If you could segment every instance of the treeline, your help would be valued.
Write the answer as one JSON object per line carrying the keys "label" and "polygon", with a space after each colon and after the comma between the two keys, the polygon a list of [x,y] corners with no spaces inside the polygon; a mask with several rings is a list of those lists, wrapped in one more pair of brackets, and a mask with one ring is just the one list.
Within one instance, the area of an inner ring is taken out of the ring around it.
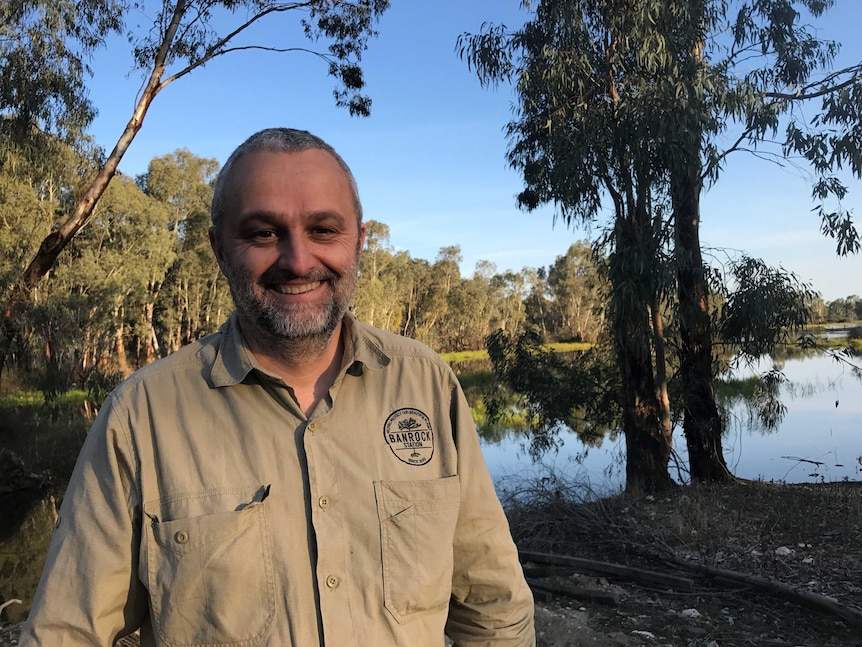
{"label": "treeline", "polygon": [[[151,160],[146,173],[134,178],[120,175],[112,182],[88,223],[26,302],[5,316],[6,342],[0,352],[0,380],[54,394],[71,388],[113,383],[140,367],[218,329],[232,310],[228,287],[212,257],[207,237],[212,182],[220,167],[216,160],[197,157],[185,149]],[[352,310],[364,322],[423,341],[441,352],[484,348],[485,338],[496,329],[516,334],[525,330],[536,331],[543,341],[596,341],[604,329],[606,283],[589,243],[575,242],[547,267],[500,271],[489,261],[480,261],[471,276],[462,277],[459,245],[443,247],[433,262],[393,249],[386,224],[371,219]],[[0,282],[4,291],[14,284],[42,238],[52,231],[58,216],[75,196],[74,187],[92,165],[61,146],[38,167],[9,157],[0,170]],[[862,318],[862,299],[852,296],[828,303],[816,298],[811,309],[812,321],[844,321]]]}
{"label": "treeline", "polygon": [[862,321],[862,298],[856,295],[851,295],[844,298],[840,298],[832,301],[826,302],[820,297],[814,299],[810,309],[812,323],[837,323]]}
{"label": "treeline", "polygon": [[[218,162],[180,150],[152,160],[145,173],[135,178],[119,175],[109,186],[85,228],[74,239],[30,297],[4,318],[5,342],[0,355],[0,379],[58,394],[68,388],[112,381],[207,334],[214,332],[232,311],[229,289],[212,257],[207,235],[212,182],[219,169]],[[359,282],[352,307],[359,318],[374,325],[424,341],[441,352],[482,348],[486,336],[496,328],[514,332],[530,327],[541,331],[545,339],[594,341],[602,327],[600,279],[587,242],[576,243],[548,267],[499,272],[492,263],[481,261],[471,277],[462,277],[460,248],[456,245],[442,248],[433,263],[392,248],[387,224],[368,221],[368,239],[361,262]],[[86,160],[59,146],[56,157],[37,167],[9,158],[0,169],[0,286],[4,292],[13,286],[39,242],[48,235],[71,200],[80,177],[93,170]]]}
{"label": "treeline", "polygon": [[551,341],[596,341],[603,327],[602,303],[603,299],[602,280],[587,242],[576,242],[548,267],[499,272],[492,262],[479,261],[471,277],[462,278],[460,248],[456,245],[441,248],[434,262],[411,258],[407,251],[396,252],[389,244],[389,229],[385,224],[372,221],[367,223],[368,235],[353,307],[355,315],[370,324],[421,340],[441,352],[483,348],[488,333],[500,329],[513,333],[529,328],[540,331],[544,339]]}

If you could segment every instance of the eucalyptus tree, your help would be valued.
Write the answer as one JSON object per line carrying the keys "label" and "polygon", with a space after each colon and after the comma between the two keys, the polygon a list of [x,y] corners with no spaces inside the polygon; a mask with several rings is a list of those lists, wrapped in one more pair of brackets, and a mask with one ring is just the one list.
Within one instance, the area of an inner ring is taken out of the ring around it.
{"label": "eucalyptus tree", "polygon": [[591,246],[584,240],[572,244],[564,255],[558,256],[549,268],[547,278],[548,286],[553,299],[551,306],[558,327],[556,337],[568,341],[581,341],[596,342],[600,333],[604,326],[602,310],[606,290],[603,289],[601,276]]}
{"label": "eucalyptus tree", "polygon": [[850,295],[844,298],[839,298],[829,302],[823,306],[824,312],[823,319],[828,322],[851,322],[862,321],[862,299],[856,295]]}
{"label": "eucalyptus tree", "polygon": [[[40,198],[30,183],[0,171],[0,293],[14,284],[33,251],[32,240],[48,234],[54,221],[54,213],[55,203]],[[0,377],[4,377],[11,360],[17,357],[19,363],[29,364],[29,353],[23,352],[30,348],[20,336],[12,334],[13,330],[9,326],[8,315],[0,318]]]}
{"label": "eucalyptus tree", "polygon": [[[56,138],[43,141],[37,155],[35,150],[27,151],[11,143],[8,136],[0,135],[3,158],[0,168],[0,295],[13,288],[37,247],[40,239],[49,234],[59,214],[73,197],[77,180],[92,171],[92,161],[80,155],[75,149]],[[33,292],[31,301],[0,317],[0,371],[10,366],[11,359],[22,380],[31,383],[35,374],[44,364],[44,344],[37,341],[44,327],[44,312],[36,314],[32,308],[41,304],[50,292],[50,288],[46,286]]]}
{"label": "eucalyptus tree", "polygon": [[414,263],[414,269],[417,274],[417,281],[413,288],[416,289],[414,315],[415,321],[409,335],[430,345],[440,350],[445,342],[445,334],[441,329],[444,325],[444,319],[449,315],[449,291],[461,281],[460,266],[462,259],[461,251],[459,245],[450,245],[440,249],[434,263],[429,265],[427,261]]}
{"label": "eucalyptus tree", "polygon": [[172,351],[204,335],[215,331],[230,310],[227,285],[212,257],[207,233],[210,225],[209,208],[212,198],[212,184],[219,168],[217,160],[198,157],[183,148],[168,155],[154,158],[149,164],[146,172],[137,178],[137,183],[146,194],[163,205],[169,214],[167,229],[173,233],[171,237],[176,258],[161,283],[153,282],[151,289],[152,299],[144,315],[143,326],[152,332],[149,344],[144,345],[145,362]]}
{"label": "eucalyptus tree", "polygon": [[110,33],[119,30],[124,7],[123,0],[5,0],[0,5],[0,132],[5,139],[5,148],[12,147],[35,158],[54,136],[68,143],[77,142],[96,114],[86,92],[86,78],[90,71],[87,64],[88,57]]}
{"label": "eucalyptus tree", "polygon": [[[151,7],[152,22],[141,21],[142,12],[129,20],[129,12],[138,8],[140,3],[117,0],[110,27],[122,26],[132,46],[136,66],[143,76],[143,85],[128,123],[96,174],[88,183],[68,215],[50,235],[46,237],[23,274],[19,293],[27,294],[53,264],[60,253],[87,221],[118,168],[120,161],[142,126],[147,112],[156,96],[170,84],[218,57],[240,50],[257,49],[278,52],[309,52],[328,62],[328,73],[336,79],[335,102],[355,115],[368,115],[371,104],[370,98],[362,93],[364,80],[359,61],[369,39],[375,35],[374,26],[379,16],[388,8],[389,0],[310,0],[291,2],[272,0],[162,0]],[[324,50],[281,41],[266,43],[243,41],[258,25],[284,14],[296,17],[306,36],[313,42],[320,40],[330,43]],[[87,20],[86,14],[70,16],[75,21]]]}
{"label": "eucalyptus tree", "polygon": [[492,296],[494,309],[490,326],[491,330],[501,329],[512,332],[522,330],[527,322],[527,308],[525,301],[528,295],[526,277],[524,272],[505,271],[501,273],[493,273],[488,281]]}
{"label": "eucalyptus tree", "polygon": [[490,324],[495,308],[489,281],[480,274],[467,279],[461,278],[460,273],[456,280],[451,284],[446,296],[446,316],[440,320],[436,348],[442,352],[481,349],[484,345],[484,339],[490,332]]}
{"label": "eucalyptus tree", "polygon": [[[839,204],[848,189],[836,174],[845,166],[859,178],[862,158],[860,144],[862,80],[860,63],[839,70],[833,66],[840,45],[821,39],[810,21],[835,4],[834,0],[768,0],[732,3],[700,0],[682,5],[686,12],[673,21],[669,34],[689,33],[674,50],[679,74],[672,80],[678,100],[668,107],[668,123],[678,132],[669,147],[668,165],[671,175],[681,343],[678,382],[683,385],[684,428],[693,478],[716,480],[731,478],[722,456],[721,438],[722,426],[715,402],[712,380],[712,344],[716,331],[726,341],[738,332],[714,327],[710,319],[710,292],[699,241],[700,197],[705,185],[717,180],[729,154],[742,150],[757,150],[759,155],[808,167],[813,178],[812,192],[823,233],[835,238],[838,254],[855,253],[859,248],[858,234],[849,212]],[[769,294],[770,303],[760,303],[759,312],[769,311],[776,303],[803,308],[813,297],[807,287],[788,275],[779,283],[785,291],[775,293],[776,283],[767,282],[757,293]],[[747,335],[763,334],[766,341],[781,336],[779,329],[756,330],[756,316]],[[789,320],[801,326],[806,319],[789,314]],[[737,262],[746,268],[750,259],[743,258]],[[837,209],[828,203],[837,199]]]}
{"label": "eucalyptus tree", "polygon": [[522,171],[526,186],[518,197],[519,206],[531,210],[545,203],[554,203],[566,224],[595,221],[607,201],[612,207],[607,259],[611,289],[608,310],[621,381],[620,406],[627,453],[627,487],[651,489],[672,485],[667,467],[672,448],[666,377],[654,370],[653,357],[664,357],[660,307],[668,287],[659,260],[666,246],[664,227],[655,210],[667,185],[667,174],[660,162],[662,148],[650,134],[662,115],[655,101],[656,79],[666,72],[649,30],[644,30],[639,18],[650,10],[648,0],[635,0],[625,4],[600,0],[550,0],[539,3],[531,20],[519,31],[509,32],[503,27],[489,27],[482,35],[461,37],[460,50],[485,84],[514,80],[519,91],[514,119],[507,127],[510,165]]}
{"label": "eucalyptus tree", "polygon": [[352,306],[353,311],[362,320],[370,324],[395,332],[400,332],[403,320],[405,304],[412,281],[404,273],[409,267],[409,254],[396,252],[390,244],[390,231],[388,225],[374,220],[368,220],[366,224],[366,236],[365,249],[360,260],[359,276]]}
{"label": "eucalyptus tree", "polygon": [[554,329],[554,324],[551,320],[551,310],[550,291],[547,281],[547,271],[545,267],[533,268],[524,267],[522,271],[525,283],[529,288],[525,300],[525,306],[526,326],[538,332],[542,340],[547,341],[550,334]]}
{"label": "eucalyptus tree", "polygon": [[[838,45],[819,40],[800,12],[807,11],[815,18],[835,3],[831,0],[761,0],[754,2],[715,0],[647,0],[625,3],[596,0],[545,0],[537,5],[535,18],[515,33],[493,26],[478,36],[462,37],[461,50],[485,82],[515,79],[520,96],[517,117],[509,126],[510,162],[523,171],[526,186],[520,202],[529,209],[542,202],[556,202],[568,222],[572,213],[584,220],[594,217],[603,196],[615,206],[615,228],[620,225],[620,184],[608,182],[606,168],[634,151],[633,165],[649,163],[653,177],[641,173],[639,186],[654,217],[655,232],[673,231],[672,243],[660,235],[635,237],[636,244],[666,260],[657,295],[669,300],[668,286],[675,282],[680,363],[677,376],[693,479],[732,479],[722,456],[720,419],[714,402],[712,341],[715,329],[710,317],[708,273],[701,258],[699,200],[704,187],[716,179],[729,154],[742,149],[768,154],[769,141],[785,127],[785,137],[774,157],[798,156],[810,165],[815,179],[812,192],[815,200],[838,199],[838,209],[818,204],[822,232],[835,238],[839,254],[859,249],[858,234],[849,213],[839,205],[847,190],[835,173],[843,167],[860,176],[861,66],[832,69]],[[610,111],[614,118],[640,110],[642,118],[624,143],[607,141],[597,147],[591,129],[602,128]],[[633,276],[620,268],[615,252],[610,255],[611,306]],[[785,282],[784,304],[800,303],[808,288]],[[592,33],[596,51],[589,57],[589,42],[566,41],[564,35],[576,29]],[[656,378],[661,382],[663,357],[655,353]],[[653,318],[653,332],[659,332],[662,320]],[[730,147],[720,147],[731,131]],[[619,335],[619,318],[611,322]]]}
{"label": "eucalyptus tree", "polygon": [[83,385],[94,371],[107,375],[118,373],[127,376],[137,365],[133,352],[139,340],[147,344],[150,332],[140,325],[142,314],[152,299],[151,286],[165,275],[173,259],[172,235],[167,227],[169,212],[163,205],[145,195],[130,177],[120,175],[106,192],[86,229],[78,236],[45,285],[44,295],[34,307],[42,322],[41,335],[49,368],[48,375],[61,371],[67,388],[72,384]]}

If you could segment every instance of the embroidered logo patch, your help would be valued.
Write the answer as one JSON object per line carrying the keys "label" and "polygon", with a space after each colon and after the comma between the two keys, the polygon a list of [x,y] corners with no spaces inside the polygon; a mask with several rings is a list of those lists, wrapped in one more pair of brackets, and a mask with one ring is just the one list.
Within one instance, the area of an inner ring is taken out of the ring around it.
{"label": "embroidered logo patch", "polygon": [[424,465],[430,461],[433,454],[434,445],[433,440],[433,432],[428,416],[418,409],[410,408],[402,408],[392,413],[387,419],[384,426],[384,438],[393,453],[398,459],[407,464],[419,466]]}

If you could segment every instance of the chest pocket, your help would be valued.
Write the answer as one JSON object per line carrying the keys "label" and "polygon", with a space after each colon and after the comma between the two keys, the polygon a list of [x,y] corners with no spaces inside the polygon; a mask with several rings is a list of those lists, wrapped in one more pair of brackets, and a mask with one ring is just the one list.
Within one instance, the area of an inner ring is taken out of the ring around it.
{"label": "chest pocket", "polygon": [[[209,496],[198,497],[194,509],[225,509],[229,510],[164,521],[153,520],[146,529],[146,569],[154,630],[165,644],[175,647],[200,647],[229,644],[235,647],[249,647],[260,644],[274,617],[275,609],[275,591],[265,501],[238,504],[236,491],[231,497],[222,492]],[[163,501],[158,509],[165,510]]]}
{"label": "chest pocket", "polygon": [[399,623],[407,622],[417,616],[447,608],[451,597],[453,564],[453,542],[460,504],[460,485],[458,476],[440,479],[416,481],[377,481],[374,485],[381,537],[384,592],[384,602],[387,609]]}

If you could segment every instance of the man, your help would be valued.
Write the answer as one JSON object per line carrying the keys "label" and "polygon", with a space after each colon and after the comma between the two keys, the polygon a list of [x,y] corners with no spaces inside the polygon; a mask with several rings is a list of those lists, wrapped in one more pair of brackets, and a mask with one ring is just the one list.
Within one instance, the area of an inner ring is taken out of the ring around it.
{"label": "man", "polygon": [[214,188],[210,239],[218,264],[228,280],[237,310],[219,332],[137,372],[109,396],[86,441],[63,502],[44,573],[20,645],[31,647],[106,645],[140,627],[142,645],[311,647],[441,646],[446,633],[460,646],[534,646],[533,606],[503,514],[482,459],[469,408],[450,368],[419,343],[361,324],[346,310],[354,289],[365,232],[356,184],[348,167],[329,145],[307,132],[272,128],[253,135],[229,157]]}

